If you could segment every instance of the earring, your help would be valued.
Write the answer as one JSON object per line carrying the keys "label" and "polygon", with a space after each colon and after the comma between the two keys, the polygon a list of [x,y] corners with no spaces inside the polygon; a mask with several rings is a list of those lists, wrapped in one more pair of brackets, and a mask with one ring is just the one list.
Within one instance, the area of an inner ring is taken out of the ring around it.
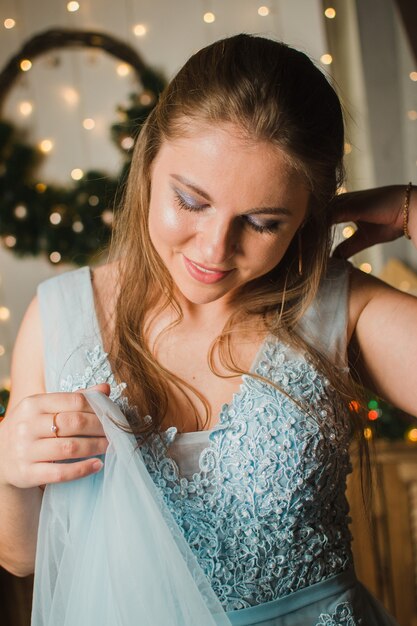
{"label": "earring", "polygon": [[302,247],[301,230],[299,230],[298,233],[298,273],[300,277],[303,275],[303,270],[302,251]]}

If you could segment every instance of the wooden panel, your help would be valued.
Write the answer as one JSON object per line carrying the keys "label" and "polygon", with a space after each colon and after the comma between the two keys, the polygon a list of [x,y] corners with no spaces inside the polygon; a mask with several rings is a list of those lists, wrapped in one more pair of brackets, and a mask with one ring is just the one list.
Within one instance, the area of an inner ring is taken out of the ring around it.
{"label": "wooden panel", "polygon": [[371,506],[366,516],[361,496],[357,457],[354,452],[352,456],[354,471],[349,480],[348,491],[352,519],[353,551],[358,578],[382,601],[385,606],[396,618],[401,626],[417,626],[416,563],[417,545],[417,447],[403,442],[377,442],[373,467],[374,491]]}
{"label": "wooden panel", "polygon": [[22,578],[15,577],[0,567],[0,622],[1,626],[30,626],[30,617],[32,597],[33,580],[33,576]]}

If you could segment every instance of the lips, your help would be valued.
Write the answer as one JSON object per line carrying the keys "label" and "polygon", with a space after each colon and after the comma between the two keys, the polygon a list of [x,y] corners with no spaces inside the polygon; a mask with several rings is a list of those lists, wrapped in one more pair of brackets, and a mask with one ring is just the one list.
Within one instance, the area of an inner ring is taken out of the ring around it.
{"label": "lips", "polygon": [[183,255],[184,264],[189,274],[196,280],[202,283],[209,284],[217,283],[222,280],[234,270],[220,271],[216,269],[212,269],[207,267],[203,265],[197,264],[189,259]]}

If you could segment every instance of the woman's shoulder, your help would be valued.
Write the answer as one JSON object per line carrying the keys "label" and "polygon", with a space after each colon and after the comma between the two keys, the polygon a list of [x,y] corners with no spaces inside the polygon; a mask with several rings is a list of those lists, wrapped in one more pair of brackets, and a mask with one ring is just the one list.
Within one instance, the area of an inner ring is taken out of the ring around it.
{"label": "woman's shoulder", "polygon": [[[402,292],[389,285],[380,279],[357,268],[352,267],[350,274],[349,299],[349,337],[352,337],[359,322],[363,323],[364,319],[368,323],[379,322],[383,316],[384,308],[399,305],[413,298],[409,295]],[[372,315],[367,314],[372,310]]]}
{"label": "woman's shoulder", "polygon": [[120,261],[114,261],[94,267],[90,268],[92,284],[95,292],[97,296],[104,300],[105,299],[116,291],[120,281]]}
{"label": "woman's shoulder", "polygon": [[102,308],[107,309],[114,306],[119,292],[120,284],[120,262],[115,261],[91,268],[91,278],[96,304],[99,304]]}
{"label": "woman's shoulder", "polygon": [[112,294],[117,290],[118,280],[118,261],[97,266],[85,266],[68,270],[43,280],[37,287],[37,296],[43,298],[47,294],[51,293],[52,295],[58,291],[64,291],[69,297],[72,291],[81,291],[93,288],[95,299],[103,303],[108,302]]}
{"label": "woman's shoulder", "polygon": [[72,290],[79,288],[80,286],[88,284],[90,269],[87,265],[82,267],[67,269],[45,279],[38,283],[36,291],[37,296],[40,301],[54,298],[62,292],[68,293]]}

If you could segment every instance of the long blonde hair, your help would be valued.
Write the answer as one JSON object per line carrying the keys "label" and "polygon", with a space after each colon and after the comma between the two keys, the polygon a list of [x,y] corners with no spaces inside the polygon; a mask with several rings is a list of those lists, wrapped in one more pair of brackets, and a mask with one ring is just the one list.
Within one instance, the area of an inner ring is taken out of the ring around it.
{"label": "long blonde hair", "polygon": [[[215,350],[233,377],[243,372],[233,355],[233,333],[256,317],[264,319],[267,330],[309,355],[335,386],[346,405],[354,394],[353,387],[320,352],[304,341],[297,329],[297,324],[316,295],[330,252],[330,227],[326,209],[343,179],[344,123],[339,99],[327,79],[306,55],[279,42],[260,37],[242,34],[216,42],[193,55],[168,85],[143,127],[136,143],[122,206],[116,216],[110,256],[119,262],[119,285],[111,359],[118,377],[128,383],[129,400],[138,407],[141,415],[152,415],[152,420],[132,420],[131,427],[136,434],[143,436],[159,430],[167,411],[170,385],[174,385],[195,408],[194,399],[199,398],[206,407],[206,421],[209,417],[207,403],[200,393],[158,363],[147,342],[150,310],[155,316],[172,306],[179,322],[182,318],[181,308],[176,298],[171,276],[151,243],[148,228],[148,214],[151,186],[151,167],[162,142],[181,136],[187,130],[187,121],[196,120],[217,124],[230,122],[240,127],[249,138],[269,142],[283,151],[306,180],[311,193],[308,219],[299,234],[302,244],[303,274],[298,273],[298,243],[295,237],[281,262],[272,272],[241,287],[234,312],[212,346],[208,358],[213,370]],[[358,433],[364,430],[360,418],[354,413]],[[202,427],[201,419],[195,409],[197,427]]]}

